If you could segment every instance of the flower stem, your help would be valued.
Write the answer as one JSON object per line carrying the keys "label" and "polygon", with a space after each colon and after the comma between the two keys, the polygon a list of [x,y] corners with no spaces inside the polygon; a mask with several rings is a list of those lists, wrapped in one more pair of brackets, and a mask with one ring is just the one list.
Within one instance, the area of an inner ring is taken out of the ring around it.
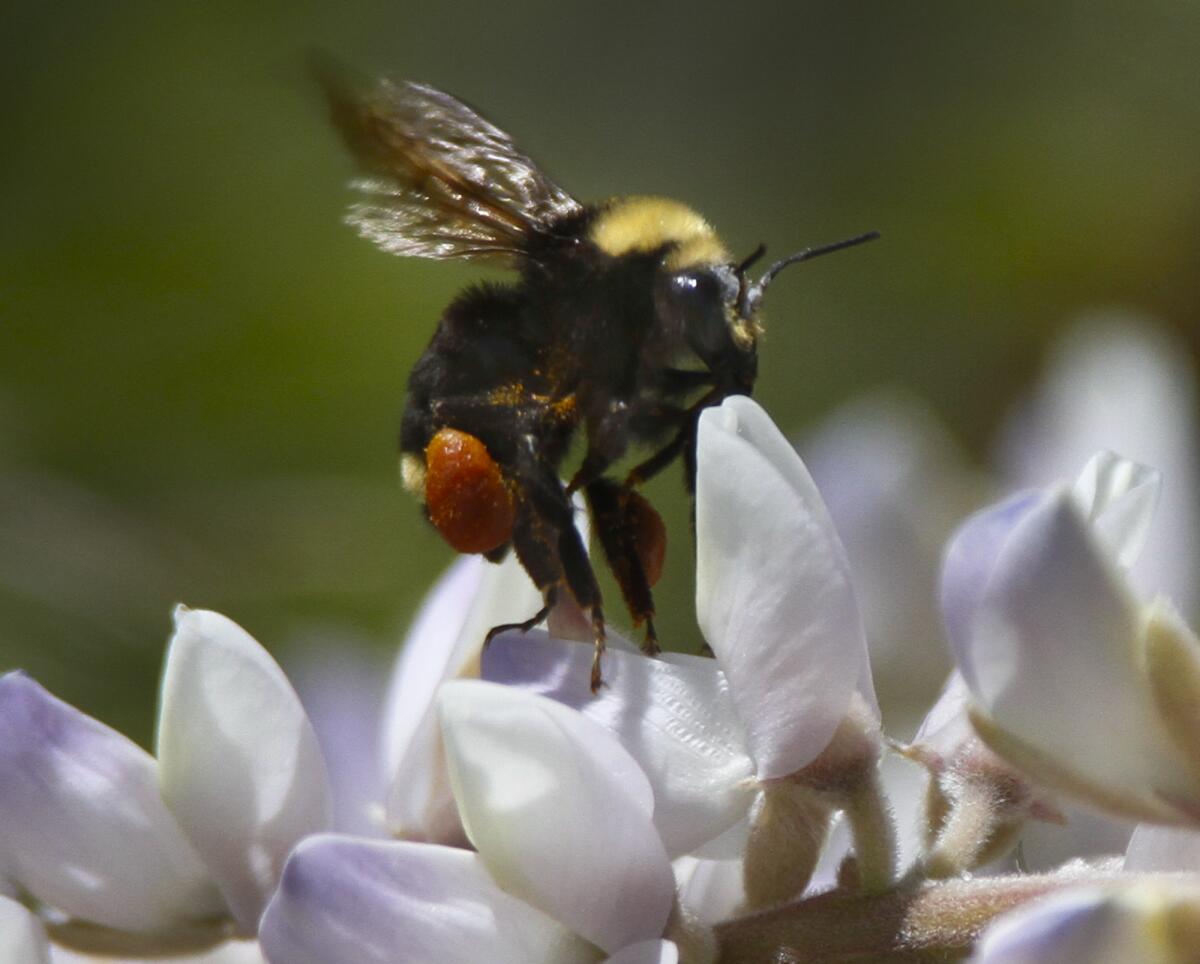
{"label": "flower stem", "polygon": [[896,849],[896,836],[893,816],[877,770],[873,769],[845,796],[844,811],[853,836],[859,883],[865,893],[881,892],[891,886],[895,877]]}
{"label": "flower stem", "polygon": [[874,894],[837,890],[720,924],[716,929],[723,964],[759,964],[764,961],[893,962],[948,961],[966,957],[982,929],[998,914],[1059,889],[1084,884],[1107,884],[1130,879],[1130,875],[1097,872],[925,882]]}

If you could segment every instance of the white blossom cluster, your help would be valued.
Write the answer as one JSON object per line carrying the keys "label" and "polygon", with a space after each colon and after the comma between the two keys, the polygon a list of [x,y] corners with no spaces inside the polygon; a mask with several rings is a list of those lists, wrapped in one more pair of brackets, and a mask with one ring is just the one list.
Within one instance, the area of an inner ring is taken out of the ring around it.
{"label": "white blossom cluster", "polygon": [[[1166,544],[1156,527],[1188,529],[1187,518],[1153,519],[1167,479],[1153,466],[1102,449],[1081,462],[1074,478],[1009,493],[960,522],[938,554],[936,598],[954,666],[943,692],[911,741],[885,735],[868,655],[888,628],[888,607],[856,583],[920,585],[924,549],[914,526],[897,552],[900,512],[951,495],[920,480],[928,465],[889,466],[891,483],[872,488],[869,458],[846,463],[859,477],[826,500],[792,445],[754,401],[737,396],[701,416],[698,439],[696,616],[714,658],[673,654],[650,660],[614,636],[599,694],[589,692],[590,645],[572,639],[563,613],[549,631],[501,635],[481,652],[484,630],[537,609],[539,597],[517,565],[460,559],[434,588],[403,649],[377,720],[368,720],[369,699],[338,712],[361,718],[338,738],[323,711],[307,712],[282,669],[248,633],[218,613],[179,608],[165,659],[154,756],[15,671],[0,678],[0,961],[22,964],[111,960],[262,964],[526,964],[912,960],[918,953],[991,964],[1200,961],[1200,642],[1174,601],[1146,584],[1145,547]],[[1169,583],[1188,562],[1164,567],[1163,549],[1148,570]],[[911,608],[897,611],[897,633],[921,624]],[[1150,415],[1168,422],[1179,409],[1174,398]],[[1152,391],[1128,382],[1100,392]]]}

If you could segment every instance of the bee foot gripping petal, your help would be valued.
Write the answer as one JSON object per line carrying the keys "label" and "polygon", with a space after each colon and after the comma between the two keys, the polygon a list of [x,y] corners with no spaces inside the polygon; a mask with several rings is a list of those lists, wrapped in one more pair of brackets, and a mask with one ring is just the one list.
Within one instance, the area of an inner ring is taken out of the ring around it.
{"label": "bee foot gripping petal", "polygon": [[444,427],[434,435],[425,450],[426,477],[424,481],[425,499],[431,521],[450,546],[460,553],[483,553],[496,548],[510,539],[515,519],[515,507],[510,489],[500,469],[481,440],[465,432]]}

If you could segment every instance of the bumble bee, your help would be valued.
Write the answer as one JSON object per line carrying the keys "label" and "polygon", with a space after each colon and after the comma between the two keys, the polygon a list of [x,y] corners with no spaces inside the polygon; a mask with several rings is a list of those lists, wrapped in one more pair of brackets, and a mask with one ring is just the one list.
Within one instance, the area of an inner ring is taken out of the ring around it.
{"label": "bumble bee", "polygon": [[[874,232],[784,258],[752,282],[746,273],[765,248],[737,262],[703,217],[679,201],[632,195],[594,204],[582,204],[551,180],[506,134],[461,101],[428,85],[384,80],[362,95],[327,67],[317,71],[328,93],[333,121],[367,176],[353,185],[362,195],[347,220],[383,250],[403,256],[469,260],[509,266],[520,275],[515,284],[481,284],[466,289],[445,310],[429,345],[410,373],[400,435],[402,480],[424,503],[428,518],[453,549],[498,561],[511,549],[543,595],[544,606],[524,623],[492,629],[530,628],[543,621],[565,590],[590,617],[595,649],[591,679],[593,692],[600,684],[605,628],[600,589],[575,521],[572,495],[583,492],[599,541],[648,654],[658,652],[651,588],[662,568],[666,528],[637,487],[682,456],[688,489],[693,490],[699,413],[733,394],[751,394],[757,373],[758,310],[768,283],[788,264],[874,238]],[[560,475],[572,439],[582,427],[587,450],[567,485]],[[612,468],[636,446],[649,454],[620,481],[611,477]]]}

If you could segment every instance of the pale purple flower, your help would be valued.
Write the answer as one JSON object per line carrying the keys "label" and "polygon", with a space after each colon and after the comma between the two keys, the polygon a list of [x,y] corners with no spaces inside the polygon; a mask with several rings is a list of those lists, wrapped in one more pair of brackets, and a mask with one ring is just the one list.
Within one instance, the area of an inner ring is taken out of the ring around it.
{"label": "pale purple flower", "polygon": [[523,621],[542,607],[542,597],[511,552],[504,562],[496,566],[477,556],[462,556],[451,565],[426,598],[398,654],[387,691],[380,728],[380,765],[388,788],[384,800],[383,819],[387,834],[400,838],[461,845],[462,832],[447,777],[434,699],[438,687],[448,679],[478,676],[481,645],[489,629],[498,624]]}
{"label": "pale purple flower", "polygon": [[974,700],[975,722],[992,747],[1042,782],[1120,815],[1175,821],[1200,814],[1200,781],[1193,763],[1196,749],[1183,720],[1191,695],[1170,692],[1170,685],[1189,686],[1200,652],[1194,637],[1165,600],[1143,605],[1125,574],[1145,542],[1160,483],[1158,472],[1106,453],[1094,457],[1076,483],[1021,493],[968,519],[948,546],[942,584],[943,609],[956,660]]}
{"label": "pale purple flower", "polygon": [[698,609],[701,625],[717,660],[671,653],[648,661],[617,636],[604,661],[605,685],[594,697],[588,689],[589,648],[536,633],[498,636],[483,658],[483,675],[487,680],[519,685],[566,703],[615,732],[649,776],[656,794],[655,821],[671,855],[703,852],[724,859],[739,855],[745,842],[746,818],[761,782],[791,775],[815,760],[857,702],[877,730],[878,720],[864,635],[843,550],[821,498],[795,451],[758,405],[746,397],[735,397],[702,415],[699,432],[697,497]]}
{"label": "pale purple flower", "polygon": [[1200,434],[1200,384],[1188,346],[1160,323],[1135,313],[1111,311],[1095,313],[1078,320],[1055,345],[1040,383],[1012,416],[996,448],[999,472],[1009,486],[1040,486],[1070,475],[1096,450],[1110,450],[1158,469],[1163,477],[1161,513],[1168,522],[1153,529],[1143,557],[1131,571],[1132,584],[1140,594],[1165,593],[1188,615],[1200,615],[1200,458],[1195,447]]}
{"label": "pale purple flower", "polygon": [[61,917],[93,924],[112,931],[151,936],[208,928],[214,935],[252,936],[288,853],[297,840],[328,827],[330,803],[325,771],[314,733],[279,665],[242,629],[221,615],[179,607],[165,662],[155,758],[111,729],[52,696],[29,677],[15,672],[0,678],[0,861],[15,884]]}
{"label": "pale purple flower", "polygon": [[321,964],[494,961],[521,964],[597,961],[606,953],[621,961],[672,961],[673,948],[662,942],[674,899],[674,882],[666,852],[652,821],[654,794],[636,762],[604,728],[557,702],[515,689],[474,680],[443,684],[439,700],[450,777],[463,824],[477,852],[429,844],[365,841],[347,837],[317,836],[302,843],[290,859],[281,886],[262,921],[262,947],[273,964]]}
{"label": "pale purple flower", "polygon": [[1172,927],[1172,918],[1195,917],[1200,913],[1200,881],[1138,880],[1122,886],[1099,887],[1090,886],[1068,889],[1031,903],[999,917],[984,932],[971,959],[972,964],[1169,964],[1190,964],[1195,961],[1194,931]]}

